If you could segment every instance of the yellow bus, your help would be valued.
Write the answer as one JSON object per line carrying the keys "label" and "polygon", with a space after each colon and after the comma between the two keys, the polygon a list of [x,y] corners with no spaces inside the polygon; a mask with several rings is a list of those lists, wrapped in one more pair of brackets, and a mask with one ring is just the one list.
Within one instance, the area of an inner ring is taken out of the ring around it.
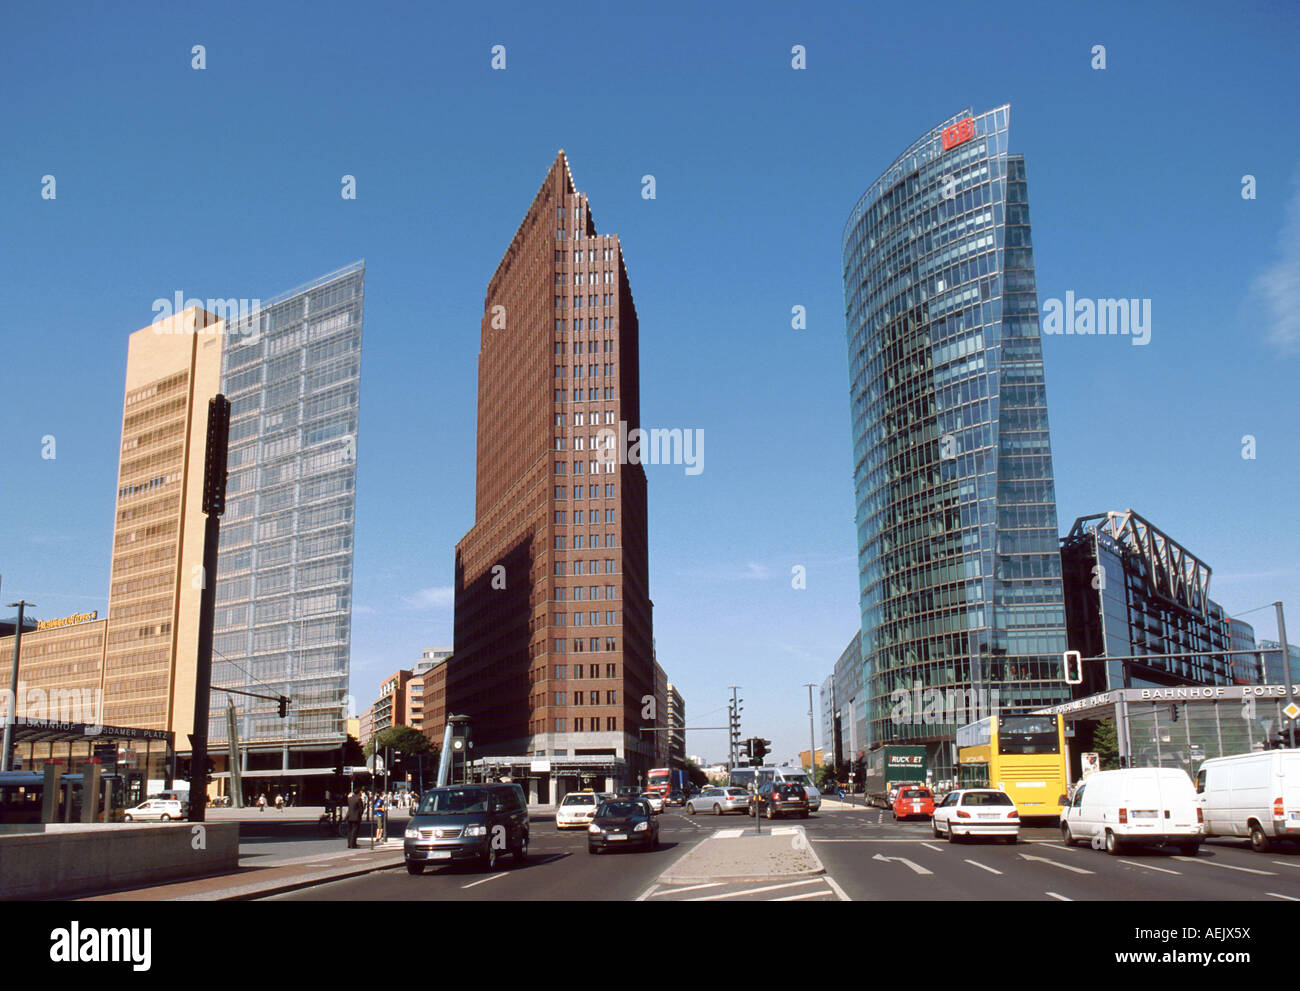
{"label": "yellow bus", "polygon": [[957,730],[958,788],[992,787],[1006,792],[1014,802],[1021,817],[1058,817],[1067,801],[1068,781],[1063,717],[1059,715],[1009,715],[987,717]]}

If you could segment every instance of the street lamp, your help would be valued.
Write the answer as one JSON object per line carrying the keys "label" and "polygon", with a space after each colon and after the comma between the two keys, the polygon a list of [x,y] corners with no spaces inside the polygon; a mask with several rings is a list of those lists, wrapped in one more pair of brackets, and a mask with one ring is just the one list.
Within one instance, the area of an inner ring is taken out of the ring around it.
{"label": "street lamp", "polygon": [[18,677],[20,657],[20,647],[23,628],[24,608],[35,604],[22,600],[8,605],[18,609],[14,641],[14,647],[9,690],[9,704],[5,719],[3,738],[3,748],[0,752],[0,771],[10,771],[10,756],[14,730],[16,725],[18,700]]}

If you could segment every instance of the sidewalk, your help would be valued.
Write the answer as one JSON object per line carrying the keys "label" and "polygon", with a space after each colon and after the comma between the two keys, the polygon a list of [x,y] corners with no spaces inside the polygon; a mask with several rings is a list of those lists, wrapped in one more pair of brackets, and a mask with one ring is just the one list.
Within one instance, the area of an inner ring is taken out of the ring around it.
{"label": "sidewalk", "polygon": [[401,866],[404,862],[402,840],[391,839],[371,850],[368,842],[362,842],[358,849],[344,849],[331,853],[266,862],[255,867],[243,868],[232,874],[200,878],[86,897],[78,900],[93,901],[226,901],[260,897]]}

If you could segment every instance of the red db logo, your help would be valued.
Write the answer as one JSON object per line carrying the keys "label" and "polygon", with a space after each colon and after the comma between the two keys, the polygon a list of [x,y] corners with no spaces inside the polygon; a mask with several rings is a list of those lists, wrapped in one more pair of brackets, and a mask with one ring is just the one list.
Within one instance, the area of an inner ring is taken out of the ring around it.
{"label": "red db logo", "polygon": [[945,152],[973,138],[973,118],[967,118],[954,125],[945,129],[942,134],[942,147]]}

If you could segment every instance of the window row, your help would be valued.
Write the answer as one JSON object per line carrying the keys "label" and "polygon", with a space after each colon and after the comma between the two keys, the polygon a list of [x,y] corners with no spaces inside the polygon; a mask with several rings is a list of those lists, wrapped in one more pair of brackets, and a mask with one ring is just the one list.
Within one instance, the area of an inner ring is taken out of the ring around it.
{"label": "window row", "polygon": [[571,704],[577,706],[586,705],[596,706],[601,705],[617,705],[617,692],[613,690],[604,692],[604,701],[601,692],[593,690],[589,692],[579,691],[572,693],[573,699],[572,704],[567,700],[570,693],[563,691],[554,692],[554,705],[559,706],[567,706]]}
{"label": "window row", "polygon": [[[603,388],[603,396],[601,389],[592,388],[587,390],[585,397],[586,401],[611,400],[615,399],[615,389],[611,387]],[[556,389],[554,402],[561,403],[568,402],[566,390]],[[572,393],[572,402],[584,402],[583,389],[575,389]]]}
{"label": "window row", "polygon": [[[573,549],[597,548],[603,546],[611,548],[617,546],[615,534],[610,532],[604,535],[604,542],[602,546],[601,534],[595,533],[589,535],[579,534],[574,535],[572,545]],[[555,540],[555,550],[568,550],[568,538],[563,535],[556,535]]]}
{"label": "window row", "polygon": [[599,652],[603,641],[603,651],[617,651],[617,637],[592,637],[587,639],[573,639],[571,648],[565,648],[570,641],[558,638],[553,641],[553,653],[566,653],[566,649],[572,652]]}
{"label": "window row", "polygon": [[[573,515],[573,525],[583,525],[587,515],[581,510],[576,510]],[[554,522],[559,525],[567,525],[567,513],[563,511],[556,511]],[[615,509],[605,509],[603,523],[615,523]],[[601,522],[601,510],[591,510],[589,521],[593,525]]]}
{"label": "window row", "polygon": [[[568,733],[567,726],[568,720],[564,718],[555,719],[555,733]],[[611,732],[617,730],[617,718],[612,716],[606,718],[605,729]],[[599,717],[591,717],[591,732],[598,732],[600,728]],[[583,732],[583,718],[576,718],[574,732]]]}
{"label": "window row", "polygon": [[[593,601],[601,598],[600,591],[600,586],[576,586],[572,588],[574,601],[581,601],[589,597]],[[555,587],[555,601],[560,602],[566,601],[567,588],[563,586]],[[604,599],[611,600],[616,598],[616,586],[607,584],[604,588]]]}
{"label": "window row", "polygon": [[[595,426],[600,422],[601,411],[593,411],[589,414],[577,411],[574,415],[574,426],[584,426],[588,424]],[[555,424],[558,428],[567,426],[568,414],[558,413],[555,416]],[[607,410],[603,413],[604,423],[612,425],[616,423],[614,410]],[[585,419],[590,415],[590,420]]]}
{"label": "window row", "polygon": [[[585,676],[592,679],[597,679],[601,677],[601,665],[593,663],[585,666],[581,664],[573,665],[573,680],[583,680],[585,671],[590,672]],[[568,665],[561,664],[554,667],[554,673],[555,680],[567,680]],[[604,678],[617,678],[617,664],[607,663],[604,667]]]}
{"label": "window row", "polygon": [[[572,566],[571,571],[566,570],[566,561],[555,561],[555,575],[563,577],[569,574],[576,575],[602,573],[600,567],[600,560],[592,559],[587,561],[575,560],[571,562]],[[605,559],[603,573],[613,574],[618,573],[615,559]]]}
{"label": "window row", "polygon": [[[588,613],[575,612],[571,615],[572,621],[571,625],[576,627],[586,625],[597,626],[602,625],[617,626],[617,612],[613,611],[604,612],[603,624],[601,620],[601,613],[595,611]],[[565,626],[569,614],[561,613],[554,613],[553,618],[553,626]]]}
{"label": "window row", "polygon": [[[583,486],[579,485],[573,487],[573,499],[589,498],[594,499],[601,498],[600,485]],[[568,489],[564,486],[557,486],[555,490],[555,498],[562,500],[568,498]],[[606,484],[604,488],[604,498],[611,498],[615,497],[615,484]]]}

